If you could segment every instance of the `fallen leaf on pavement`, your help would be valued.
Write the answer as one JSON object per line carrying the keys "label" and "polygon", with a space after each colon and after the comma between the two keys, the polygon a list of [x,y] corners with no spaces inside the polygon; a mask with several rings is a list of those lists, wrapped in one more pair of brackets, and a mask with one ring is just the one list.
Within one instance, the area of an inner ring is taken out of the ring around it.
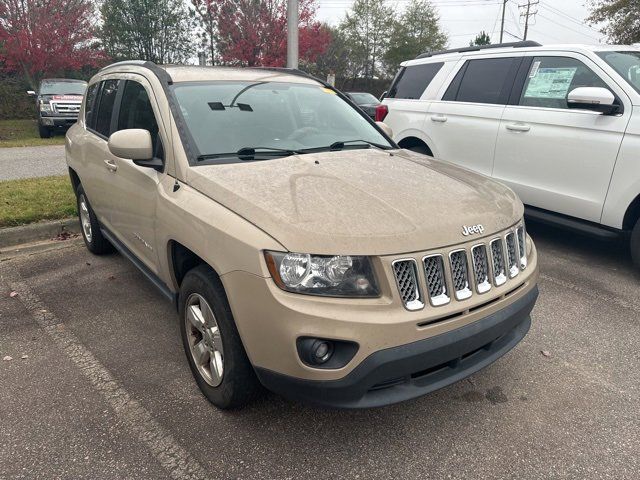
{"label": "fallen leaf on pavement", "polygon": [[115,275],[109,275],[108,279],[111,280],[115,280],[116,276],[115,278]]}
{"label": "fallen leaf on pavement", "polygon": [[14,359],[12,357],[7,355],[8,356],[4,356],[3,359],[3,361],[10,361]]}
{"label": "fallen leaf on pavement", "polygon": [[541,350],[541,354],[546,357],[550,357],[551,355],[551,353],[550,352],[545,350]]}
{"label": "fallen leaf on pavement", "polygon": [[18,292],[14,291],[12,291],[9,296],[12,297],[12,298],[17,296],[18,294]]}
{"label": "fallen leaf on pavement", "polygon": [[21,359],[27,359],[29,358],[28,355],[25,354],[21,356]]}

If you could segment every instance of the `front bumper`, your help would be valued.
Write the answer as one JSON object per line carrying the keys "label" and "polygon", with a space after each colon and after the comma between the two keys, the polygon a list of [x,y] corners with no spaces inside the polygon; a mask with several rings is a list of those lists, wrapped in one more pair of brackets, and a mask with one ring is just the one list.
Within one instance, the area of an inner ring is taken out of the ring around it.
{"label": "front bumper", "polygon": [[48,127],[57,127],[66,128],[70,127],[77,122],[78,116],[66,116],[62,117],[46,116],[41,116],[39,121],[41,125]]}
{"label": "front bumper", "polygon": [[377,407],[411,399],[446,386],[470,375],[497,360],[522,340],[531,326],[530,314],[538,295],[538,289],[534,286],[518,299],[501,309],[475,322],[447,332],[415,342],[378,351],[370,355],[346,376],[336,380],[308,380],[281,374],[264,368],[256,367],[256,373],[265,387],[286,397],[321,405],[342,408],[362,408]]}

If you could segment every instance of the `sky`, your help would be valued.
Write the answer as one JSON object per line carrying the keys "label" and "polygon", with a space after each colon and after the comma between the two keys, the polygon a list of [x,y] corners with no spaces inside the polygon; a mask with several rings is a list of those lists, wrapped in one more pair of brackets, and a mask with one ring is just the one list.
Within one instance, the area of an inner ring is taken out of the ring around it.
{"label": "sky", "polygon": [[[530,20],[528,39],[537,41],[543,44],[574,43],[591,44],[606,43],[606,38],[594,27],[586,24],[584,20],[590,12],[585,5],[588,0],[539,0],[538,5],[530,7],[532,12],[538,11]],[[483,30],[490,34],[492,43],[498,43],[500,35],[500,24],[503,0],[430,0],[439,12],[441,25],[448,35],[450,48],[468,46],[478,33]],[[524,20],[520,18],[520,13],[525,11],[518,6],[527,4],[527,0],[507,0],[505,19],[505,27],[504,42],[523,40]],[[318,0],[319,6],[317,14],[318,19],[336,26],[353,3],[353,0]],[[400,12],[410,0],[387,0],[387,4],[395,6]]]}

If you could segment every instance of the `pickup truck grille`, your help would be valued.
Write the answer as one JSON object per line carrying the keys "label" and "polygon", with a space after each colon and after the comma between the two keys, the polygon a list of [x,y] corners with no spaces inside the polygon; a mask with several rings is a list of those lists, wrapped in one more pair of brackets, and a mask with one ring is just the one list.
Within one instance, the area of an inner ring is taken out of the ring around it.
{"label": "pickup truck grille", "polygon": [[420,273],[417,267],[418,263],[414,257],[397,260],[392,263],[393,271],[401,301],[408,310],[418,310],[424,307],[426,303],[422,296],[423,290],[430,306],[436,307],[448,304],[453,298],[458,301],[463,301],[471,297],[474,293],[481,294],[488,292],[493,286],[500,287],[527,267],[526,242],[526,230],[523,223],[498,236],[490,237],[486,243],[479,243],[469,248],[460,248],[449,252],[448,256],[439,253],[423,256]]}
{"label": "pickup truck grille", "polygon": [[78,114],[80,107],[81,103],[57,103],[57,102],[53,104],[57,113],[68,114]]}

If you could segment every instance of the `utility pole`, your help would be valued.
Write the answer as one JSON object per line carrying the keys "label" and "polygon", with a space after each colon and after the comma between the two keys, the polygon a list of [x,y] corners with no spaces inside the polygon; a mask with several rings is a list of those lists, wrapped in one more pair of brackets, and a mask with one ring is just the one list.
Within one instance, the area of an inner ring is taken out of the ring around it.
{"label": "utility pole", "polygon": [[506,5],[508,0],[503,0],[502,13],[501,27],[500,34],[500,42],[498,43],[503,43],[504,27],[505,21],[505,17]]}
{"label": "utility pole", "polygon": [[298,33],[299,16],[298,5],[298,0],[287,0],[287,68],[298,69],[298,58],[299,54],[298,43],[299,38]]}
{"label": "utility pole", "polygon": [[531,10],[531,7],[539,4],[539,0],[527,0],[527,5],[520,5],[520,9],[525,9],[525,12],[520,14],[520,16],[525,18],[525,25],[524,30],[523,41],[527,39],[529,23],[529,19],[534,16],[538,13],[537,9],[535,10]]}

